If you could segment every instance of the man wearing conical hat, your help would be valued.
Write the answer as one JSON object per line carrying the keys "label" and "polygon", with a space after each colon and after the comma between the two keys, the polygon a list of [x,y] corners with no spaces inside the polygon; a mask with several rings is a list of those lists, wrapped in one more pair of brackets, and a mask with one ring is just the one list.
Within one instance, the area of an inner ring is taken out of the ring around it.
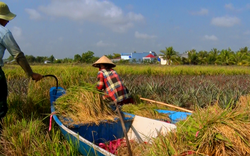
{"label": "man wearing conical hat", "polygon": [[116,66],[113,62],[104,55],[91,66],[99,68],[99,71],[97,77],[98,81],[97,85],[97,89],[105,91],[107,95],[104,97],[111,101],[110,103],[112,108],[115,108],[114,104],[116,101],[118,105],[128,104],[129,103],[133,103],[133,99],[129,93],[129,92],[123,83],[116,71],[113,69],[112,68]]}
{"label": "man wearing conical hat", "polygon": [[11,20],[17,16],[9,10],[9,7],[5,3],[0,1],[0,134],[1,132],[2,124],[2,119],[6,114],[8,109],[7,104],[7,85],[5,75],[2,69],[4,65],[3,60],[4,53],[6,49],[7,49],[10,54],[15,58],[18,63],[26,73],[29,76],[33,78],[31,79],[38,81],[42,79],[42,75],[33,72],[25,57],[24,53],[22,52],[11,33],[10,30],[5,27],[8,23]]}

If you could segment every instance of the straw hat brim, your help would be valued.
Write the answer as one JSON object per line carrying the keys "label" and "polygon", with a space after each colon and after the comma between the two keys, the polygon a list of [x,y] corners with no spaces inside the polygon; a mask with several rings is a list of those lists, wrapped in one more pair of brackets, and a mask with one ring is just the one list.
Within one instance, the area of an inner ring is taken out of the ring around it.
{"label": "straw hat brim", "polygon": [[5,15],[0,15],[0,19],[3,19],[9,21],[15,18],[16,16],[16,15],[10,12],[11,13],[9,13]]}
{"label": "straw hat brim", "polygon": [[109,59],[104,55],[105,56],[103,56],[94,63],[93,64],[92,66],[94,67],[98,67],[99,69],[99,65],[102,64],[106,64],[112,66],[110,67],[115,67],[116,65]]}

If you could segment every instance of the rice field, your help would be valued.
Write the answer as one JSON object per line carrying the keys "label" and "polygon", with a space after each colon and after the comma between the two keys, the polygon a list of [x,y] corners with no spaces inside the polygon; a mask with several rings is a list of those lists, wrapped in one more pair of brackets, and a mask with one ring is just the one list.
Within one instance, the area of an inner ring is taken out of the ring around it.
{"label": "rice field", "polygon": [[[141,97],[172,104],[199,112],[197,115],[190,119],[188,119],[186,123],[199,123],[204,120],[210,123],[216,118],[219,123],[229,123],[233,125],[240,121],[246,125],[245,128],[240,125],[233,126],[237,129],[237,134],[243,134],[243,141],[238,145],[242,147],[241,149],[233,149],[239,154],[249,154],[249,145],[244,143],[250,138],[246,138],[248,122],[242,120],[241,116],[232,110],[245,111],[237,108],[237,104],[243,96],[247,96],[250,91],[250,72],[249,67],[241,66],[173,66],[145,65],[119,65],[115,69],[120,76],[131,93],[136,99],[137,103],[143,103],[138,99]],[[49,94],[49,88],[57,84],[53,78],[47,77],[36,83],[25,77],[24,73],[19,66],[13,65],[5,65],[3,69],[6,75],[8,83],[9,94],[8,99],[9,110],[3,124],[4,128],[0,142],[0,154],[5,155],[21,156],[36,155],[80,155],[73,144],[66,141],[62,136],[57,126],[52,123],[52,130],[48,132],[49,126],[50,107]],[[193,131],[190,137],[193,142],[189,142],[192,146],[184,146],[187,151],[195,151],[199,154],[224,155],[223,150],[232,148],[230,141],[223,146],[219,146],[221,150],[208,152],[208,144],[216,144],[225,139],[226,134],[222,136],[218,135],[214,138],[210,135],[220,126],[215,124],[214,129],[205,128],[199,131],[197,126],[185,126],[185,123],[180,123],[185,127],[172,135],[159,137],[152,148],[147,148],[148,155],[174,155],[186,151],[181,151],[182,143],[188,142],[187,138],[182,137],[185,132]],[[87,64],[76,64],[52,65],[32,65],[33,71],[43,75],[52,74],[58,78],[59,86],[66,89],[86,83],[95,84],[98,69],[94,68]],[[210,111],[208,107],[221,113],[219,116],[215,116],[210,120],[207,118],[197,118]],[[229,121],[229,116],[233,114],[237,114],[233,120]],[[171,137],[176,143],[168,142],[166,138]],[[208,137],[208,143],[204,142],[204,138],[199,136]],[[193,138],[198,130],[199,132],[198,138]],[[238,138],[231,138],[231,143]],[[216,142],[215,141],[218,136],[221,140]],[[180,147],[175,147],[178,141]],[[247,115],[242,119],[248,119]],[[223,129],[230,129],[224,126]]]}

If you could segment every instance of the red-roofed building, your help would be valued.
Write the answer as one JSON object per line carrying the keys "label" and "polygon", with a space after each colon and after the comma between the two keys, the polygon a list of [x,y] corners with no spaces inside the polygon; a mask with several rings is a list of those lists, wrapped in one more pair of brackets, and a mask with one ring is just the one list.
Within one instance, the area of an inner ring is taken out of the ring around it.
{"label": "red-roofed building", "polygon": [[156,58],[157,57],[151,54],[147,55],[146,57],[152,58]]}
{"label": "red-roofed building", "polygon": [[143,61],[149,61],[150,62],[154,59],[156,59],[156,56],[155,56],[150,53],[151,54],[146,55],[148,56],[143,57]]}
{"label": "red-roofed building", "polygon": [[158,59],[157,55],[154,51],[150,51],[148,52],[143,52],[139,53],[135,52],[131,53],[121,53],[121,59],[124,60],[129,60],[130,62],[137,63],[141,63],[145,61],[153,62],[151,61],[156,60]]}

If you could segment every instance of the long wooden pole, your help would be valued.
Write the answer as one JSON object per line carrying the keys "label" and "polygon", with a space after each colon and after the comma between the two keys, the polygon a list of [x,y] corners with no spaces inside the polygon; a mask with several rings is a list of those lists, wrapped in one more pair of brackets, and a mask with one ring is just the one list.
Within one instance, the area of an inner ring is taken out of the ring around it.
{"label": "long wooden pole", "polygon": [[193,113],[193,111],[183,108],[169,104],[168,104],[161,102],[157,101],[144,98],[140,97],[140,99],[146,101],[155,103],[163,105],[174,108],[187,112]]}
{"label": "long wooden pole", "polygon": [[123,118],[123,117],[118,106],[116,102],[115,103],[116,109],[118,113],[119,117],[120,118],[123,131],[125,137],[128,150],[129,156],[132,156],[132,152],[129,140],[127,134],[124,121]]}

